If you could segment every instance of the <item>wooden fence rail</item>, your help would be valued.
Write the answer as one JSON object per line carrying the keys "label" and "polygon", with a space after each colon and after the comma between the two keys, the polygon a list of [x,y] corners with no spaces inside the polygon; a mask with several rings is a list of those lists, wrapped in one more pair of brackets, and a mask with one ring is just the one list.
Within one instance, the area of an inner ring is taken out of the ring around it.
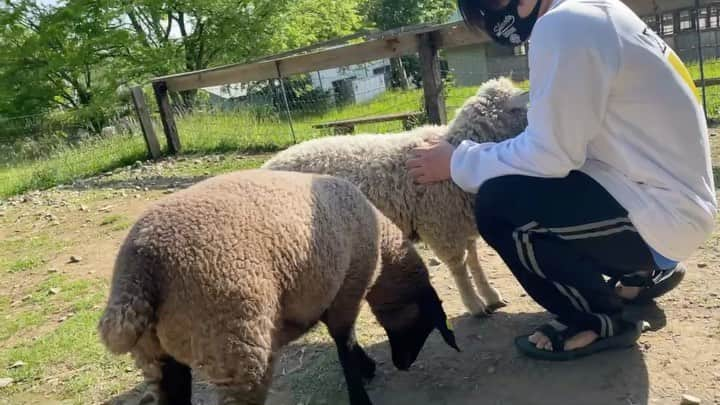
{"label": "wooden fence rail", "polygon": [[[326,42],[324,46],[334,46],[328,49],[319,49],[318,45],[263,58],[250,63],[229,65],[155,78],[151,80],[159,109],[161,121],[168,144],[168,150],[172,155],[181,151],[181,144],[168,93],[227,84],[279,79],[293,75],[314,72],[325,69],[369,62],[380,59],[398,57],[416,53],[420,56],[424,98],[424,108],[429,121],[434,124],[445,124],[447,120],[440,70],[439,50],[489,42],[487,35],[470,29],[463,21],[449,24],[404,27],[388,31],[364,35],[358,34]],[[143,124],[143,130],[151,155],[155,156],[154,133]],[[720,78],[706,78],[703,83],[696,81],[697,86],[720,85]],[[365,37],[365,42],[343,45],[343,41]],[[139,117],[143,114],[142,109],[136,105]]]}
{"label": "wooden fence rail", "polygon": [[321,50],[306,48],[295,53],[287,52],[279,57],[268,57],[252,63],[230,65],[190,72],[159,77],[151,79],[159,108],[160,116],[168,143],[169,152],[173,154],[181,151],[181,144],[171,107],[168,93],[219,85],[275,79],[337,67],[363,63],[385,58],[398,57],[418,53],[420,57],[426,113],[430,122],[436,124],[445,124],[447,120],[440,73],[439,50],[486,42],[490,40],[484,34],[470,30],[464,22],[447,24],[414,26],[367,35],[364,42]]}

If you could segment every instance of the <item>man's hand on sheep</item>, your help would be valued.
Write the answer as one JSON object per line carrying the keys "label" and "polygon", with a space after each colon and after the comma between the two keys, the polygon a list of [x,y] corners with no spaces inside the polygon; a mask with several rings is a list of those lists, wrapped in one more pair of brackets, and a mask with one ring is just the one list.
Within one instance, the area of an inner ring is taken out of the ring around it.
{"label": "man's hand on sheep", "polygon": [[443,140],[431,140],[424,144],[413,149],[414,157],[407,160],[406,164],[410,174],[417,183],[424,184],[447,180],[451,178],[450,166],[452,154],[455,148],[449,143]]}

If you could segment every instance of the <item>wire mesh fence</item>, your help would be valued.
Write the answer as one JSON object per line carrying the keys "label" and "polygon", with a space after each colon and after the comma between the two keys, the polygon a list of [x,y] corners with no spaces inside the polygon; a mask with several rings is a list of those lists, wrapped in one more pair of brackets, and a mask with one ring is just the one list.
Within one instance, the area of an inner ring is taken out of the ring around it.
{"label": "wire mesh fence", "polygon": [[119,137],[137,136],[140,132],[140,127],[131,105],[127,104],[104,111],[101,119],[84,118],[75,113],[57,112],[8,118],[0,117],[0,165],[5,166],[46,158],[68,149],[84,147],[89,143],[96,143],[112,137]]}
{"label": "wire mesh fence", "polygon": [[[422,74],[418,55],[411,55],[402,59],[402,71],[397,70],[390,59],[381,59],[361,64],[327,69],[290,77],[253,83],[239,83],[196,90],[192,106],[182,107],[174,103],[175,119],[183,148],[185,152],[228,150],[271,151],[312,138],[337,134],[380,133],[399,132],[428,122],[424,109]],[[522,87],[527,79],[527,60],[521,55],[510,55],[504,63],[494,62],[490,68],[480,68],[469,54],[467,49],[464,54],[443,55],[441,67],[447,116],[452,120],[456,110],[472,95],[483,82],[492,77],[503,76],[511,77]],[[485,50],[480,48],[475,51],[484,55]]]}

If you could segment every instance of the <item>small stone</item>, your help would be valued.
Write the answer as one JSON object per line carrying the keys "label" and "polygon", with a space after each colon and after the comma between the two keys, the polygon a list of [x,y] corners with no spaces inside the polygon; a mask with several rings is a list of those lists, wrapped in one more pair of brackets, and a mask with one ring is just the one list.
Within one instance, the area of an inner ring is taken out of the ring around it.
{"label": "small stone", "polygon": [[707,266],[707,264],[705,263],[698,263],[697,266],[699,268],[706,268]]}
{"label": "small stone", "polygon": [[20,368],[26,365],[26,363],[22,361],[16,361],[16,362],[12,364],[12,365],[7,368],[9,369],[13,369]]}
{"label": "small stone", "polygon": [[81,210],[79,211],[88,211],[88,210],[87,206],[81,204],[79,209]]}
{"label": "small stone", "polygon": [[32,299],[32,295],[29,294],[25,296],[22,299],[22,301],[27,301],[31,299]]}
{"label": "small stone", "polygon": [[82,257],[73,255],[73,256],[70,257],[70,263],[78,263],[82,261]]}
{"label": "small stone", "polygon": [[59,272],[58,271],[58,269],[56,268],[51,268],[46,271],[50,274]]}
{"label": "small stone", "polygon": [[14,381],[12,378],[0,378],[0,388],[3,388],[11,385]]}
{"label": "small stone", "polygon": [[124,371],[129,373],[135,371],[135,369],[131,367],[127,367],[124,369],[126,370]]}
{"label": "small stone", "polygon": [[49,289],[49,294],[52,295],[56,295],[60,292],[60,288],[56,288],[54,287]]}
{"label": "small stone", "polygon": [[58,319],[58,323],[61,323],[65,321],[65,319],[66,321],[68,317],[66,316],[64,316]]}
{"label": "small stone", "polygon": [[431,266],[438,266],[442,263],[437,259],[438,258],[432,257],[428,260],[428,264]]}
{"label": "small stone", "polygon": [[147,187],[143,187],[142,190],[146,192],[150,191],[149,190],[149,188]]}
{"label": "small stone", "polygon": [[681,405],[698,405],[702,404],[700,399],[696,397],[691,395],[686,394],[682,396]]}

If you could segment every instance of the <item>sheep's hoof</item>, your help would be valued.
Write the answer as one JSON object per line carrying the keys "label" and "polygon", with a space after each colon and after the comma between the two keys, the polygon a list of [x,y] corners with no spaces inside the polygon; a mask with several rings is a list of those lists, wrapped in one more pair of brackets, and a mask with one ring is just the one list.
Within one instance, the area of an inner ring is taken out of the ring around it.
{"label": "sheep's hoof", "polygon": [[160,404],[160,398],[153,392],[148,392],[143,395],[139,402],[139,405],[153,405]]}
{"label": "sheep's hoof", "polygon": [[167,401],[163,397],[163,396],[157,387],[148,388],[140,400],[138,405],[165,405]]}
{"label": "sheep's hoof", "polygon": [[492,303],[488,304],[488,305],[486,309],[488,313],[493,313],[497,311],[499,309],[508,306],[509,302],[507,300],[503,299],[502,300]]}

